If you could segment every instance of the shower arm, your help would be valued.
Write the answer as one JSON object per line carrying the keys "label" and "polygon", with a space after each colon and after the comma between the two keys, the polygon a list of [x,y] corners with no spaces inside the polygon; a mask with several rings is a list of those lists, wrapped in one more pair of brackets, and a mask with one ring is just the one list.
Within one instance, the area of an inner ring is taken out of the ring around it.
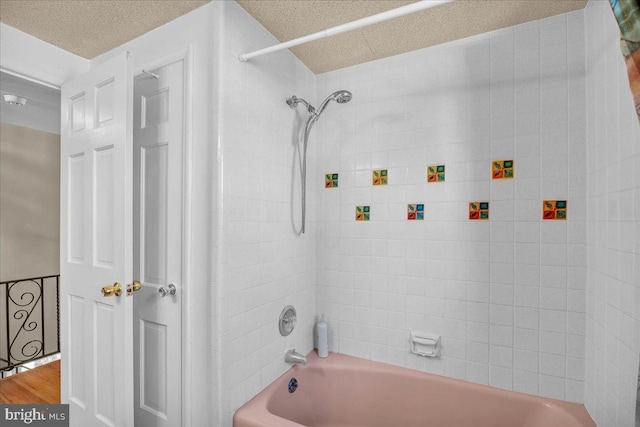
{"label": "shower arm", "polygon": [[313,115],[316,115],[316,109],[305,100],[301,98],[297,98],[294,94],[292,97],[286,100],[287,104],[292,108],[296,108],[299,102],[306,106],[308,112]]}

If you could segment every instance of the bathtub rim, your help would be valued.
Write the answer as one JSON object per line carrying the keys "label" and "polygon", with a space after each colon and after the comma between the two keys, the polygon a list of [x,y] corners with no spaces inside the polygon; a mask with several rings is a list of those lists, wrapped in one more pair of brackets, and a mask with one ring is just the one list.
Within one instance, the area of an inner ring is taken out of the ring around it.
{"label": "bathtub rim", "polygon": [[[328,365],[332,369],[347,369],[353,371],[361,371],[374,372],[404,376],[415,374],[419,377],[456,387],[463,387],[481,393],[488,393],[496,397],[532,403],[536,406],[542,406],[561,412],[574,419],[584,427],[596,427],[595,423],[583,404],[545,397],[473,382],[410,368],[390,364],[343,354],[330,352],[328,357],[320,359],[315,348],[306,355],[308,362],[308,366],[294,365],[273,381],[235,411],[232,424],[236,427],[236,421],[241,421],[248,427],[269,426],[276,425],[283,427],[305,427],[303,425],[274,413],[269,409],[275,390],[285,384],[298,373],[310,368],[321,368]],[[244,418],[245,411],[250,414],[254,411],[259,411],[262,407],[261,420],[255,420],[250,417]],[[277,424],[265,424],[266,420]]]}

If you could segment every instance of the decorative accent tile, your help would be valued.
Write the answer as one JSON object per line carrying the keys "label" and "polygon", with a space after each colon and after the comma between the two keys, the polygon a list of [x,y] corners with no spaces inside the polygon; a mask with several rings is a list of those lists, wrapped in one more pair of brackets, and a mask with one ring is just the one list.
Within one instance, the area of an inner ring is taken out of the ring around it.
{"label": "decorative accent tile", "polygon": [[356,206],[356,221],[370,221],[370,206]]}
{"label": "decorative accent tile", "polygon": [[372,175],[372,184],[375,186],[383,185],[387,185],[388,183],[388,170],[384,169],[382,170],[373,170]]}
{"label": "decorative accent tile", "polygon": [[469,220],[489,220],[489,202],[469,202]]}
{"label": "decorative accent tile", "polygon": [[435,165],[433,166],[427,166],[427,182],[431,183],[434,182],[445,182],[445,165]]}
{"label": "decorative accent tile", "polygon": [[408,204],[407,207],[407,219],[410,220],[424,220],[424,204]]}
{"label": "decorative accent tile", "polygon": [[492,179],[514,179],[514,160],[494,160],[492,163]]}
{"label": "decorative accent tile", "polygon": [[543,214],[542,216],[543,220],[566,220],[567,216],[567,200],[543,200]]}
{"label": "decorative accent tile", "polygon": [[325,174],[325,188],[337,188],[338,186],[338,177],[339,177],[338,173],[328,173],[330,174]]}

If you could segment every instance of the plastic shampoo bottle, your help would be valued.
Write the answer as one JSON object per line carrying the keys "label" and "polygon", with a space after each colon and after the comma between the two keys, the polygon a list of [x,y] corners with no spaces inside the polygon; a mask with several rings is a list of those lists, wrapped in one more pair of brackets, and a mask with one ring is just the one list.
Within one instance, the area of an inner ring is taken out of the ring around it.
{"label": "plastic shampoo bottle", "polygon": [[323,315],[320,321],[318,321],[316,326],[317,340],[317,345],[318,353],[319,357],[324,358],[328,356],[328,325]]}

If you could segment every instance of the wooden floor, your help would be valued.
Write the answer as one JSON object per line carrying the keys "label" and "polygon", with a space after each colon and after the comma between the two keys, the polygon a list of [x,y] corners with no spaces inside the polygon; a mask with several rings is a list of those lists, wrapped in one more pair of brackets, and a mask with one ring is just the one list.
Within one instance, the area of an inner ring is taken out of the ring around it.
{"label": "wooden floor", "polygon": [[0,380],[0,404],[60,404],[60,361],[58,360]]}

